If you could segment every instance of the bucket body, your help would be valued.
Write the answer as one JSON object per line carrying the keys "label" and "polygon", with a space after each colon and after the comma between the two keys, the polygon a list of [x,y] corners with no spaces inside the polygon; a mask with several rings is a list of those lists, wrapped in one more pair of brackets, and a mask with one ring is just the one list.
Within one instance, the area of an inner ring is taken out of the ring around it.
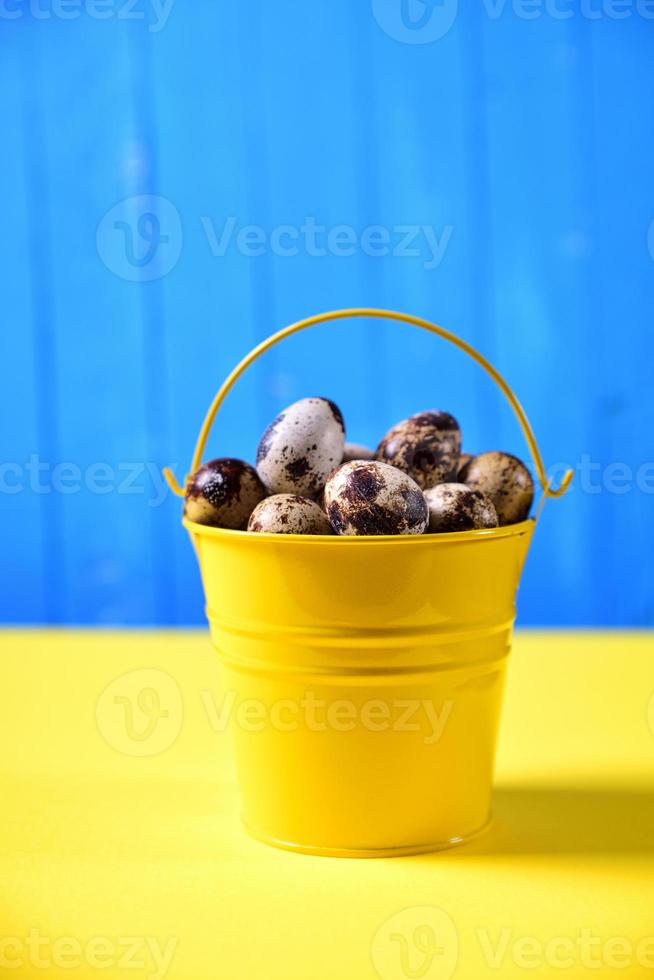
{"label": "bucket body", "polygon": [[206,527],[185,521],[199,557],[213,642],[221,658],[236,750],[244,823],[254,836],[279,846],[333,856],[383,856],[439,849],[470,838],[488,822],[494,757],[507,657],[510,650],[517,587],[535,523],[531,521],[486,531],[399,537],[321,537],[250,534]]}

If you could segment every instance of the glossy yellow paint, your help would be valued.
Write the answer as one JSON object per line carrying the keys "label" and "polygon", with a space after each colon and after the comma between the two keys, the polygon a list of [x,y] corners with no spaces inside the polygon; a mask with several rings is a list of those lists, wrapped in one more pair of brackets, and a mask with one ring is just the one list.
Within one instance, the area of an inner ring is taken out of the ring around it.
{"label": "glossy yellow paint", "polygon": [[335,856],[383,856],[437,849],[468,839],[488,821],[493,763],[507,657],[510,651],[515,595],[534,521],[495,530],[443,535],[355,538],[245,534],[184,522],[194,541],[202,572],[212,637],[224,667],[226,688],[238,692],[239,699],[259,706],[263,722],[255,730],[237,723],[234,731],[245,824],[256,837],[284,847]]}
{"label": "glossy yellow paint", "polygon": [[[496,738],[519,579],[535,523],[531,520],[509,527],[455,534],[396,537],[344,537],[252,535],[185,522],[200,562],[212,636],[225,668],[227,682],[244,700],[258,705],[266,721],[256,733],[238,724],[235,733],[245,824],[254,836],[281,847],[329,856],[378,857],[441,849],[471,838],[487,824]],[[421,318],[386,310],[354,309],[330,312],[298,321],[268,338],[239,363],[221,386],[207,413],[195,447],[190,472],[199,466],[209,432],[222,402],[244,371],[263,353],[292,334],[321,323],[352,317],[371,317],[407,323],[437,335],[461,349],[491,376],[510,404],[528,442],[544,498],[563,494],[573,475],[568,470],[557,490],[552,488],[526,414],[507,382],[481,354],[454,334]],[[318,700],[326,715],[325,727],[317,729],[312,702]],[[168,484],[179,494],[184,492],[167,469]]]}
{"label": "glossy yellow paint", "polygon": [[621,632],[516,632],[507,679],[491,825],[486,832],[458,849],[379,861],[332,861],[266,847],[241,832],[233,755],[225,726],[231,699],[205,631],[1,631],[0,742],[0,974],[33,980],[41,977],[82,980],[308,980],[403,980],[423,969],[426,980],[515,980],[527,977],[647,978],[654,967],[652,884],[654,880],[654,636]]}

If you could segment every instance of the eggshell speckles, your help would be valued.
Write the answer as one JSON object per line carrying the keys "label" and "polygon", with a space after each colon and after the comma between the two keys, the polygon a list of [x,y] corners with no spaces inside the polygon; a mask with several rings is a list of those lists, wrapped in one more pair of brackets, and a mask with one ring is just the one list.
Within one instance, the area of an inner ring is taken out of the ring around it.
{"label": "eggshell speckles", "polygon": [[357,460],[372,460],[374,457],[374,451],[365,446],[360,444],[345,442],[343,457],[342,461],[345,462]]}
{"label": "eggshell speckles", "polygon": [[421,488],[426,489],[455,476],[461,444],[461,434],[457,421],[448,413],[440,411],[427,411],[416,414],[394,425],[386,434],[377,448],[375,455],[378,460],[390,464],[408,474]]}
{"label": "eggshell speckles", "polygon": [[185,514],[190,520],[201,524],[239,530],[245,528],[249,517],[255,507],[266,495],[266,490],[253,467],[241,460],[230,458],[219,458],[202,465],[193,476],[186,489]]}
{"label": "eggshell speckles", "polygon": [[378,461],[350,461],[342,465],[332,475],[325,486],[325,506],[330,523],[336,533],[340,535],[402,535],[423,533],[427,524],[428,510],[422,491],[412,479],[397,468]]}
{"label": "eggshell speckles", "polygon": [[459,477],[462,471],[467,464],[474,457],[468,453],[462,453],[459,458],[457,466],[457,478]]}
{"label": "eggshell speckles", "polygon": [[441,533],[498,527],[498,518],[494,506],[489,498],[479,490],[474,490],[465,485],[457,483],[443,483],[425,491],[424,495],[429,509],[429,531]]}
{"label": "eggshell speckles", "polygon": [[278,494],[267,498],[259,503],[250,516],[247,531],[258,533],[332,535],[332,528],[323,510],[312,500],[294,494]]}
{"label": "eggshell speckles", "polygon": [[492,500],[497,513],[500,525],[517,523],[527,518],[533,500],[534,490],[533,480],[528,470],[518,458],[509,454],[495,451],[478,454],[465,466],[458,478],[470,488],[481,490]]}
{"label": "eggshell speckles", "polygon": [[344,425],[341,413],[335,403],[323,398],[307,398],[296,402],[283,411],[265,431],[260,441],[257,453],[257,473],[270,493],[290,493],[314,498],[323,487],[329,474],[342,461],[344,445]]}

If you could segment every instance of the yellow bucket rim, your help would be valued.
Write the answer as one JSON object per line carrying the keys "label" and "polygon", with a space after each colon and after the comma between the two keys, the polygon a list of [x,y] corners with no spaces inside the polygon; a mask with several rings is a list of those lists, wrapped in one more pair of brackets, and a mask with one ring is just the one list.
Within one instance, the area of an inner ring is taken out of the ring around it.
{"label": "yellow bucket rim", "polygon": [[451,532],[398,535],[327,535],[281,534],[228,529],[196,523],[183,516],[182,521],[184,527],[192,534],[211,538],[231,540],[252,539],[267,542],[277,542],[291,546],[295,542],[311,542],[326,546],[351,546],[358,544],[372,545],[393,542],[397,545],[401,543],[411,547],[444,544],[456,541],[491,540],[522,535],[532,530],[536,522],[536,517],[531,517],[519,523],[493,528]]}
{"label": "yellow bucket rim", "polygon": [[[481,366],[501,390],[512,408],[522,429],[531,453],[537,476],[543,492],[539,512],[547,497],[560,497],[565,493],[574,475],[570,469],[565,472],[557,488],[553,487],[553,480],[548,478],[533,430],[518,399],[506,381],[484,356],[469,344],[448,330],[423,318],[394,311],[369,308],[354,308],[332,311],[305,318],[290,325],[267,338],[245,356],[225,380],[216,395],[205,417],[195,448],[190,470],[182,487],[169,467],[164,467],[163,474],[171,490],[179,497],[184,497],[186,486],[199,467],[207,439],[216,416],[226,397],[236,382],[253,362],[273,346],[290,336],[318,324],[350,318],[370,317],[413,325],[438,336],[459,348]],[[379,536],[380,541],[387,536]],[[455,532],[460,535],[468,532]],[[485,532],[470,532],[476,534]]]}

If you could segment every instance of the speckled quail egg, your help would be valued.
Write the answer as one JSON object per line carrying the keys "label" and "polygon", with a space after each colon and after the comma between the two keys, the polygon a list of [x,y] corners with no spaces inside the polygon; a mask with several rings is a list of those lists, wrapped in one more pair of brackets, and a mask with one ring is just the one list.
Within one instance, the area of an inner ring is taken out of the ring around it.
{"label": "speckled quail egg", "polygon": [[394,425],[385,435],[377,448],[375,455],[376,459],[392,465],[407,473],[423,490],[454,477],[461,446],[461,434],[457,421],[448,413],[440,411],[424,411]]}
{"label": "speckled quail egg", "polygon": [[284,410],[268,427],[260,440],[257,452],[257,473],[270,493],[291,493],[314,498],[323,487],[329,474],[342,460],[344,444],[344,422],[340,411],[336,405],[328,399],[316,397],[303,399],[294,403]]}
{"label": "speckled quail egg", "polygon": [[259,503],[251,514],[247,528],[249,532],[284,534],[332,534],[332,528],[324,512],[315,501],[297,495],[284,493],[270,496]]}
{"label": "speckled quail egg", "polygon": [[403,535],[424,533],[428,518],[428,510],[422,490],[409,476],[397,468],[378,461],[350,461],[340,466],[330,477],[325,487],[325,506],[330,523],[335,532],[340,535]]}
{"label": "speckled quail egg", "polygon": [[455,483],[442,483],[423,492],[429,509],[429,518],[428,531],[441,533],[498,527],[498,518],[493,503],[481,490],[474,490],[463,484]]}
{"label": "speckled quail egg", "polygon": [[185,514],[190,520],[201,524],[240,530],[245,528],[249,517],[255,507],[266,495],[266,490],[253,467],[241,460],[230,458],[219,458],[203,464],[199,468],[188,482],[185,495]]}
{"label": "speckled quail egg", "polygon": [[467,464],[473,457],[470,453],[461,453],[459,459],[456,474],[458,479],[463,469]]}
{"label": "speckled quail egg", "polygon": [[469,461],[458,478],[469,487],[483,491],[493,502],[501,526],[516,523],[527,518],[533,500],[534,488],[532,477],[524,464],[516,457],[507,453],[492,451],[479,454]]}
{"label": "speckled quail egg", "polygon": [[356,460],[372,460],[374,457],[374,452],[369,448],[361,444],[345,442],[344,451],[342,461],[345,462]]}

